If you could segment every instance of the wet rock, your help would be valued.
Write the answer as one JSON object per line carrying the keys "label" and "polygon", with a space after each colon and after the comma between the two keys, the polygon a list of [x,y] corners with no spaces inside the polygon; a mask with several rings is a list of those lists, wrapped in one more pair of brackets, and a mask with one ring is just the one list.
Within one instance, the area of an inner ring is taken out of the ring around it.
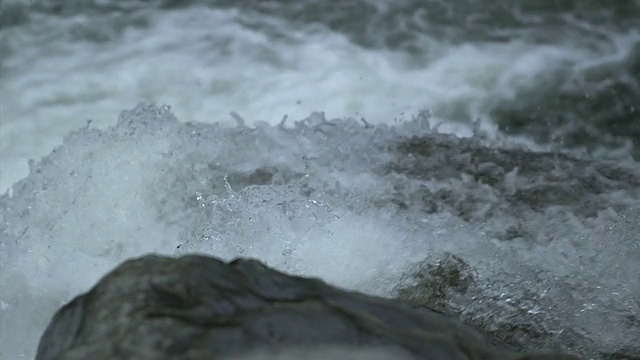
{"label": "wet rock", "polygon": [[105,359],[125,359],[302,358],[385,359],[572,359],[561,355],[522,355],[492,344],[485,336],[475,330],[435,312],[416,309],[391,301],[336,289],[319,280],[285,275],[252,260],[237,260],[226,263],[211,257],[191,255],[176,259],[167,257],[149,256],[126,262],[105,277],[89,292],[76,298],[57,312],[41,339],[36,360]]}

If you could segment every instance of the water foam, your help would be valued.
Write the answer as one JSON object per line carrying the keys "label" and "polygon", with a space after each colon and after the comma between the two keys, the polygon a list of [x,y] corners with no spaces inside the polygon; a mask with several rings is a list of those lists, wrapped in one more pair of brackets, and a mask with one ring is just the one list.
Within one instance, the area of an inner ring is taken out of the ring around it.
{"label": "water foam", "polygon": [[[140,107],[122,115],[116,127],[103,131],[86,127],[73,134],[40,163],[31,163],[30,177],[17,183],[12,194],[0,198],[2,209],[0,262],[2,266],[0,349],[7,358],[32,357],[40,333],[57,307],[80,292],[85,291],[105,273],[123,260],[151,252],[174,255],[190,252],[203,252],[229,259],[241,256],[259,258],[284,271],[324,278],[341,286],[388,295],[412,251],[401,245],[407,236],[402,229],[383,218],[384,212],[356,213],[346,207],[332,208],[301,193],[307,185],[304,162],[329,149],[285,129],[264,128],[265,135],[259,137],[260,129],[241,126],[234,129],[193,124],[181,126],[165,109]],[[256,180],[245,174],[270,166],[285,168],[280,175],[287,184],[255,187]],[[227,175],[240,190],[232,191],[231,186],[216,188]],[[273,133],[290,134],[273,138]]]}
{"label": "water foam", "polygon": [[[461,44],[423,34],[421,40],[422,52],[417,54],[394,49],[362,47],[344,35],[313,23],[306,26],[271,15],[234,9],[218,9],[194,5],[170,11],[146,8],[125,12],[112,11],[98,17],[88,12],[61,17],[34,11],[28,23],[5,29],[4,45],[10,50],[3,60],[6,75],[2,80],[2,123],[0,189],[7,189],[12,183],[26,175],[28,158],[38,159],[60,143],[64,134],[83,125],[88,118],[100,129],[114,124],[113,114],[142,100],[171,104],[177,116],[184,121],[227,122],[229,117],[217,115],[234,110],[249,118],[275,124],[287,113],[291,119],[303,119],[310,111],[321,110],[331,117],[361,116],[374,124],[409,119],[421,111],[430,109],[433,123],[442,123],[440,130],[468,137],[472,132],[470,124],[478,120],[481,130],[495,138],[498,133],[490,112],[498,105],[530,98],[532,93],[553,83],[558,73],[578,71],[602,60],[602,49],[593,52],[589,47],[570,43],[539,44],[516,39],[502,42],[480,41]],[[623,42],[617,51],[621,56],[630,42]]]}
{"label": "water foam", "polygon": [[[461,139],[434,133],[426,117],[396,126],[372,125],[350,119],[328,120],[319,112],[291,125],[247,127],[239,117],[237,127],[192,123],[180,124],[165,107],[141,106],[122,114],[116,126],[105,131],[86,127],[73,134],[40,163],[32,163],[30,176],[16,185],[12,194],[0,196],[2,211],[0,225],[1,302],[0,347],[6,357],[32,356],[36,341],[54,310],[73,296],[88,289],[100,276],[123,260],[150,252],[175,255],[198,251],[230,259],[238,256],[255,257],[285,272],[320,277],[336,285],[377,295],[394,296],[398,289],[411,285],[417,261],[431,263],[452,253],[473,269],[475,279],[467,294],[448,299],[448,309],[481,326],[502,328],[525,323],[539,329],[546,343],[592,345],[612,351],[629,342],[637,328],[631,323],[613,332],[636,307],[630,299],[640,288],[626,280],[637,275],[637,266],[613,266],[634,261],[638,247],[633,228],[633,211],[620,220],[625,208],[638,208],[640,179],[637,167],[575,159],[562,155],[483,147],[481,139]],[[602,234],[615,223],[618,233]],[[602,319],[597,324],[586,313]]]}

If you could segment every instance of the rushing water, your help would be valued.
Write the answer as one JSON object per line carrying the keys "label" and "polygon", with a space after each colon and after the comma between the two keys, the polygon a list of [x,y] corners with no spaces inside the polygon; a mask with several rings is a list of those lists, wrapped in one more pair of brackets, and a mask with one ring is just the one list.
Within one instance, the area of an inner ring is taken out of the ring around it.
{"label": "rushing water", "polygon": [[[151,251],[172,254],[200,251],[224,257],[251,256],[291,273],[317,276],[340,286],[438,308],[528,349],[558,348],[588,357],[616,359],[640,354],[634,339],[640,337],[638,210],[640,197],[640,1],[384,1],[380,0],[340,1],[11,1],[0,2],[0,191],[29,175],[28,159],[49,155],[43,162],[30,164],[30,175],[1,198],[0,358],[33,357],[35,343],[53,311],[124,259]],[[140,101],[168,104],[181,125],[165,109],[140,107],[117,120],[121,110],[133,108]],[[67,133],[82,128],[63,143]]]}
{"label": "rushing water", "polygon": [[27,173],[26,160],[46,155],[71,130],[81,127],[88,118],[101,128],[113,124],[118,113],[142,100],[170,104],[181,121],[226,122],[228,111],[237,111],[248,119],[277,123],[285,114],[299,120],[313,111],[324,111],[329,117],[362,116],[372,123],[389,123],[429,109],[435,121],[448,123],[447,130],[465,136],[470,123],[477,121],[490,136],[518,136],[542,146],[583,150],[608,157],[638,156],[640,126],[637,121],[640,95],[640,9],[639,1],[518,1],[454,1],[252,1],[194,1],[14,1],[2,2],[1,70],[2,74],[2,136],[0,185],[4,189]]}

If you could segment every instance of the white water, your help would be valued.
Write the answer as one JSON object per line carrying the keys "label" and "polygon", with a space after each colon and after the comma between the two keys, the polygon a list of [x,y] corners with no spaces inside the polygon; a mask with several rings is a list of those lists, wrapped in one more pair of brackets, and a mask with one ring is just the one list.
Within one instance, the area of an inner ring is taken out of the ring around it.
{"label": "white water", "polygon": [[[629,301],[640,284],[628,283],[639,271],[633,260],[640,256],[640,246],[633,234],[637,212],[621,218],[612,208],[628,205],[637,208],[637,190],[622,181],[619,188],[596,198],[605,203],[596,218],[584,218],[573,205],[550,207],[542,212],[531,211],[526,203],[510,205],[499,189],[469,180],[466,167],[455,177],[443,181],[412,179],[397,173],[380,174],[384,167],[402,160],[385,148],[403,136],[430,132],[419,120],[397,128],[367,127],[355,121],[326,122],[318,113],[292,128],[264,126],[231,128],[179,123],[163,110],[141,107],[124,115],[116,127],[104,132],[88,128],[73,135],[40,164],[33,164],[29,178],[17,184],[13,195],[0,198],[3,211],[0,223],[1,303],[0,354],[9,358],[32,357],[39,337],[54,311],[74,296],[89,289],[105,273],[124,260],[152,252],[171,255],[201,252],[229,259],[239,256],[257,258],[285,272],[320,277],[333,285],[389,297],[415,263],[427,259],[432,261],[447,252],[459,255],[490,285],[480,295],[489,305],[506,291],[518,302],[505,305],[515,314],[500,315],[503,322],[522,312],[532,311],[561,319],[560,327],[583,327],[589,336],[616,342],[635,337],[618,324],[636,305]],[[463,201],[481,222],[466,222],[446,210],[446,198],[430,195],[441,210],[430,215],[419,208],[398,213],[392,200],[418,196],[420,187],[438,188]],[[510,193],[545,185],[546,169],[529,179],[496,166],[504,174]],[[432,142],[451,141],[458,145],[440,148],[450,160],[468,159],[467,144],[432,133]],[[602,170],[595,164],[577,172],[569,162],[560,174],[573,171],[579,180],[587,176],[600,185]],[[518,239],[505,241],[502,233],[515,226],[525,233]],[[450,172],[437,154],[423,163],[426,170],[435,165]],[[609,235],[601,229],[615,223],[617,235]],[[554,158],[547,158],[545,168],[553,170]],[[258,180],[264,171],[272,172],[267,181]],[[469,307],[484,303],[462,299]],[[603,269],[615,269],[602,279]],[[603,251],[602,241],[607,241],[607,251]],[[530,295],[540,297],[531,304]],[[474,206],[474,197],[482,200]]]}
{"label": "white water", "polygon": [[620,39],[620,49],[593,49],[568,42],[563,45],[540,45],[517,40],[507,42],[450,44],[447,40],[424,36],[427,55],[416,56],[387,50],[366,49],[352,43],[342,35],[319,27],[295,28],[292,24],[266,16],[194,6],[170,12],[151,9],[138,11],[133,15],[112,14],[100,16],[78,15],[66,18],[34,13],[29,23],[3,30],[3,75],[0,81],[0,192],[8,189],[10,185],[27,174],[27,160],[40,158],[61,142],[64,135],[92,120],[94,126],[104,128],[114,124],[118,113],[124,108],[131,108],[141,100],[170,105],[180,121],[229,122],[229,111],[236,111],[247,119],[278,123],[285,114],[292,119],[302,119],[312,111],[323,111],[329,117],[361,116],[371,123],[390,123],[398,119],[407,119],[423,110],[431,110],[433,122],[445,122],[439,130],[469,136],[468,121],[479,119],[483,130],[495,135],[488,111],[499,102],[512,100],[553,80],[555,73],[573,68],[581,71],[627,52],[635,37]]}
{"label": "white water", "polygon": [[[409,262],[424,253],[407,241],[411,234],[404,225],[394,223],[386,211],[356,213],[342,206],[333,209],[318,201],[310,201],[299,193],[300,184],[245,189],[239,193],[228,187],[216,195],[206,183],[222,186],[225,174],[279,164],[294,171],[305,171],[304,153],[312,159],[328,149],[295,134],[287,135],[276,129],[267,129],[266,135],[253,138],[252,133],[199,127],[192,134],[171,121],[159,121],[143,109],[108,133],[87,130],[73,136],[46,161],[33,167],[30,178],[20,184],[16,195],[3,204],[1,252],[2,274],[0,349],[3,358],[32,357],[39,337],[54,311],[77,294],[86,291],[102,276],[123,260],[152,252],[171,255],[194,252],[202,252],[229,259],[241,256],[258,258],[284,271],[322,278],[339,286],[387,295]],[[322,173],[308,181],[323,182],[335,169],[313,166]],[[346,179],[358,179],[346,168],[343,175]],[[379,179],[372,179],[370,189],[380,188]],[[360,187],[347,181],[344,190]],[[359,157],[346,164],[365,163]]]}
{"label": "white water", "polygon": [[[2,216],[2,323],[0,327],[0,358],[33,357],[36,342],[53,312],[66,300],[89,288],[103,274],[124,259],[150,252],[173,254],[202,251],[227,258],[250,255],[288,272],[321,277],[335,285],[388,296],[398,279],[413,262],[447,251],[465,255],[471,265],[484,264],[486,272],[530,274],[537,266],[559,277],[583,272],[601,235],[571,215],[550,211],[523,221],[512,214],[499,216],[478,227],[470,226],[446,211],[428,216],[394,217],[389,207],[369,208],[369,198],[394,193],[394,176],[380,177],[373,169],[377,163],[390,160],[385,152],[369,150],[371,140],[428,132],[419,124],[408,124],[399,130],[383,127],[371,129],[377,136],[343,125],[344,135],[318,120],[316,127],[279,129],[259,126],[255,129],[217,130],[195,126],[193,135],[174,135],[184,129],[170,123],[140,126],[139,137],[117,133],[131,131],[125,124],[111,136],[88,131],[74,137],[46,163],[36,166],[15,204],[9,200]],[[296,28],[279,20],[227,10],[194,7],[170,12],[147,10],[137,13],[138,21],[113,16],[60,18],[38,15],[22,27],[3,29],[3,40],[13,51],[3,55],[0,104],[0,192],[28,173],[27,159],[48,155],[67,133],[86,124],[103,129],[115,124],[119,112],[145,99],[170,105],[180,121],[232,123],[231,110],[247,119],[277,124],[286,113],[290,119],[300,119],[319,109],[329,117],[362,116],[368,123],[391,124],[429,108],[432,123],[446,122],[438,130],[469,137],[468,120],[479,118],[482,129],[497,137],[487,112],[498,102],[520,96],[552,80],[556,72],[576,68],[582,71],[608,58],[601,52],[569,43],[553,46],[519,41],[452,45],[441,39],[428,38],[430,53],[419,58],[392,51],[364,49],[323,28]],[[224,188],[223,175],[234,172],[249,172],[264,167],[275,167],[282,178],[308,173],[287,191],[286,185],[244,190],[231,180],[231,190]],[[492,235],[522,221],[527,229],[543,229],[533,237],[553,237],[555,242],[523,253]],[[459,179],[411,184],[473,195],[477,190],[490,207],[496,194],[472,187],[462,173]],[[588,272],[585,288],[597,283],[605,294],[609,289],[592,270],[619,261],[626,265],[638,251],[637,246],[625,252],[616,248]],[[624,296],[638,288],[636,284],[622,287],[623,279],[638,273],[633,266],[622,266],[612,283]],[[610,194],[612,204],[636,203],[623,191]],[[597,226],[617,219],[614,211],[603,211],[594,221]],[[306,180],[319,189],[310,199],[298,193]],[[511,168],[514,188],[530,186]],[[610,58],[629,50],[624,45],[610,50]],[[261,31],[242,25],[248,22],[261,22]],[[117,34],[122,23],[140,23]],[[582,245],[583,237],[594,244]]]}

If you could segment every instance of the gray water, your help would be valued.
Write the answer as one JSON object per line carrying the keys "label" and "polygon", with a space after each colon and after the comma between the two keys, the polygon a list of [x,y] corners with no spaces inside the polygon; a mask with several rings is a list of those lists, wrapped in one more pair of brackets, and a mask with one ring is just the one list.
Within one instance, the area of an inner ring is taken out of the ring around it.
{"label": "gray water", "polygon": [[[636,1],[600,2],[420,1],[289,2],[173,1],[3,1],[0,5],[0,186],[8,192],[1,198],[0,247],[0,356],[7,359],[31,358],[42,330],[57,307],[91,286],[103,274],[124,259],[150,252],[176,255],[199,251],[230,259],[237,256],[255,257],[286,272],[320,277],[334,285],[437,308],[527,350],[558,349],[591,358],[617,359],[638,357],[640,272],[639,265],[640,135],[640,3]],[[140,100],[172,107],[140,107],[117,118],[122,109],[133,109]]]}

